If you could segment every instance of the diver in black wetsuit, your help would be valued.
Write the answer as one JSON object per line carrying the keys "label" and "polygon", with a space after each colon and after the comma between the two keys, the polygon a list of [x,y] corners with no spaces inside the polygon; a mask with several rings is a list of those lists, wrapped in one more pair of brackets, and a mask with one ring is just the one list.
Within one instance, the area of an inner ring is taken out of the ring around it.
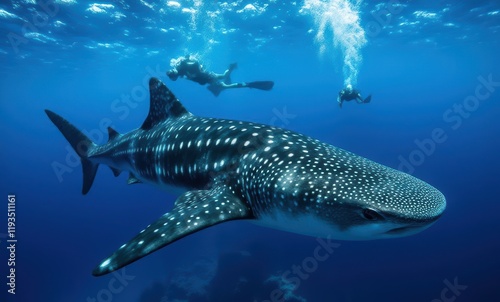
{"label": "diver in black wetsuit", "polygon": [[237,63],[230,64],[227,70],[222,74],[218,74],[205,70],[198,60],[190,55],[186,56],[171,60],[171,65],[173,68],[166,72],[169,78],[174,81],[179,77],[184,77],[201,85],[209,84],[208,89],[216,96],[218,96],[222,90],[232,88],[254,88],[262,90],[271,90],[275,83],[271,81],[261,81],[236,83],[232,83],[230,77],[233,70],[237,68]]}
{"label": "diver in black wetsuit", "polygon": [[339,102],[339,107],[342,108],[343,101],[349,101],[356,100],[358,104],[359,103],[369,103],[371,100],[371,95],[364,99],[362,98],[359,90],[353,89],[352,85],[348,84],[345,88],[340,91],[337,100],[338,104]]}

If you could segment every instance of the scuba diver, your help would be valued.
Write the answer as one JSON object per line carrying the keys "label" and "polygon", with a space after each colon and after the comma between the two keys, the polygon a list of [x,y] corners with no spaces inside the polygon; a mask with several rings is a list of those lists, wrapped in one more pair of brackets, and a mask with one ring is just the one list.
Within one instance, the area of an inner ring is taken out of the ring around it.
{"label": "scuba diver", "polygon": [[237,63],[230,64],[227,70],[222,74],[218,74],[205,70],[202,65],[194,56],[186,55],[186,56],[171,60],[171,70],[167,71],[167,76],[174,81],[179,77],[184,77],[189,80],[199,83],[201,85],[209,84],[207,88],[216,96],[218,96],[222,90],[233,88],[253,88],[263,90],[271,90],[274,85],[274,81],[260,81],[236,83],[232,83],[230,76],[233,70],[237,68]]}
{"label": "scuba diver", "polygon": [[348,84],[345,88],[340,91],[337,100],[338,104],[339,102],[339,107],[342,108],[343,101],[347,101],[356,100],[358,104],[359,103],[369,103],[371,100],[371,95],[364,99],[362,98],[359,90],[353,89],[352,85]]}

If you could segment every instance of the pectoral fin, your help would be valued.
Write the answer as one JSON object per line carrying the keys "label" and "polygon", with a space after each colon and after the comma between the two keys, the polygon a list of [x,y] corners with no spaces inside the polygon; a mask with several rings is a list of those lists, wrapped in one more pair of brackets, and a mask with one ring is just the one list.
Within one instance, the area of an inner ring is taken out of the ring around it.
{"label": "pectoral fin", "polygon": [[216,187],[210,190],[203,190],[189,191],[180,196],[175,203],[174,208],[142,231],[135,237],[124,245],[108,258],[104,260],[93,270],[93,275],[100,276],[111,272],[121,268],[167,245],[190,234],[211,226],[227,221],[239,219],[252,219],[253,215],[248,207],[245,203],[225,189]]}

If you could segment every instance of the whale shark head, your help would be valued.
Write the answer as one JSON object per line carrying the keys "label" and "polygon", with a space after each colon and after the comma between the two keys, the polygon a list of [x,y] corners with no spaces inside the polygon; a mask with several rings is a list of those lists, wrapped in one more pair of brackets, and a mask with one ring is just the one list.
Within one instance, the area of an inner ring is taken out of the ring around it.
{"label": "whale shark head", "polygon": [[278,178],[278,193],[276,204],[282,204],[282,206],[263,215],[262,221],[256,222],[267,226],[312,236],[327,237],[342,240],[368,240],[401,237],[415,234],[431,226],[442,214],[446,207],[446,200],[442,193],[427,183],[410,175],[379,164],[338,148],[316,146],[309,149],[320,148],[324,155],[329,154],[323,158],[304,158],[296,172],[279,171],[275,174]]}
{"label": "whale shark head", "polygon": [[[384,167],[384,171],[375,171],[376,177],[367,177],[364,184],[348,181],[350,187],[346,187],[346,192],[341,198],[341,202],[336,204],[334,220],[344,231],[350,240],[362,240],[392,238],[412,235],[424,230],[433,224],[442,214],[446,207],[446,200],[442,193],[430,185],[408,174]],[[349,219],[347,224],[342,223]]]}

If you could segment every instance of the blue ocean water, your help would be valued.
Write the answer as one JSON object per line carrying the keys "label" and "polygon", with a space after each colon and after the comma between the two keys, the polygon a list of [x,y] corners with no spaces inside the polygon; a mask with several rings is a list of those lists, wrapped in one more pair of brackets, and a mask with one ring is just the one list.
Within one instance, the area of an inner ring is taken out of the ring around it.
{"label": "blue ocean water", "polygon": [[[500,71],[500,4],[496,1],[396,1],[382,2],[354,0],[251,1],[94,1],[60,0],[54,1],[14,0],[0,3],[0,110],[2,175],[0,186],[4,202],[0,207],[1,301],[134,301],[141,302],[258,301],[498,301],[500,281],[499,197]],[[244,221],[229,222],[198,232],[144,258],[117,273],[97,278],[90,274],[96,264],[172,207],[176,195],[148,185],[127,186],[125,174],[115,179],[110,170],[101,166],[89,195],[81,196],[82,171],[66,141],[45,115],[44,108],[58,112],[99,143],[107,140],[107,125],[122,133],[140,127],[149,109],[148,80],[152,76],[160,77],[191,112],[200,116],[219,117],[270,124],[300,132],[423,179],[443,192],[447,199],[447,210],[437,223],[423,233],[398,239],[369,241],[334,241],[329,245],[310,237],[263,228]],[[172,82],[164,74],[170,67],[170,59],[189,53],[197,54],[207,68],[221,73],[231,62],[238,62],[233,81],[272,80],[276,83],[272,91],[237,89],[225,91],[216,99],[205,87],[183,79]],[[16,195],[16,295],[8,294],[7,194]],[[351,82],[366,95],[374,95],[370,104],[345,103],[341,110],[336,103],[337,92]],[[318,246],[331,250],[326,259],[313,261]]]}

